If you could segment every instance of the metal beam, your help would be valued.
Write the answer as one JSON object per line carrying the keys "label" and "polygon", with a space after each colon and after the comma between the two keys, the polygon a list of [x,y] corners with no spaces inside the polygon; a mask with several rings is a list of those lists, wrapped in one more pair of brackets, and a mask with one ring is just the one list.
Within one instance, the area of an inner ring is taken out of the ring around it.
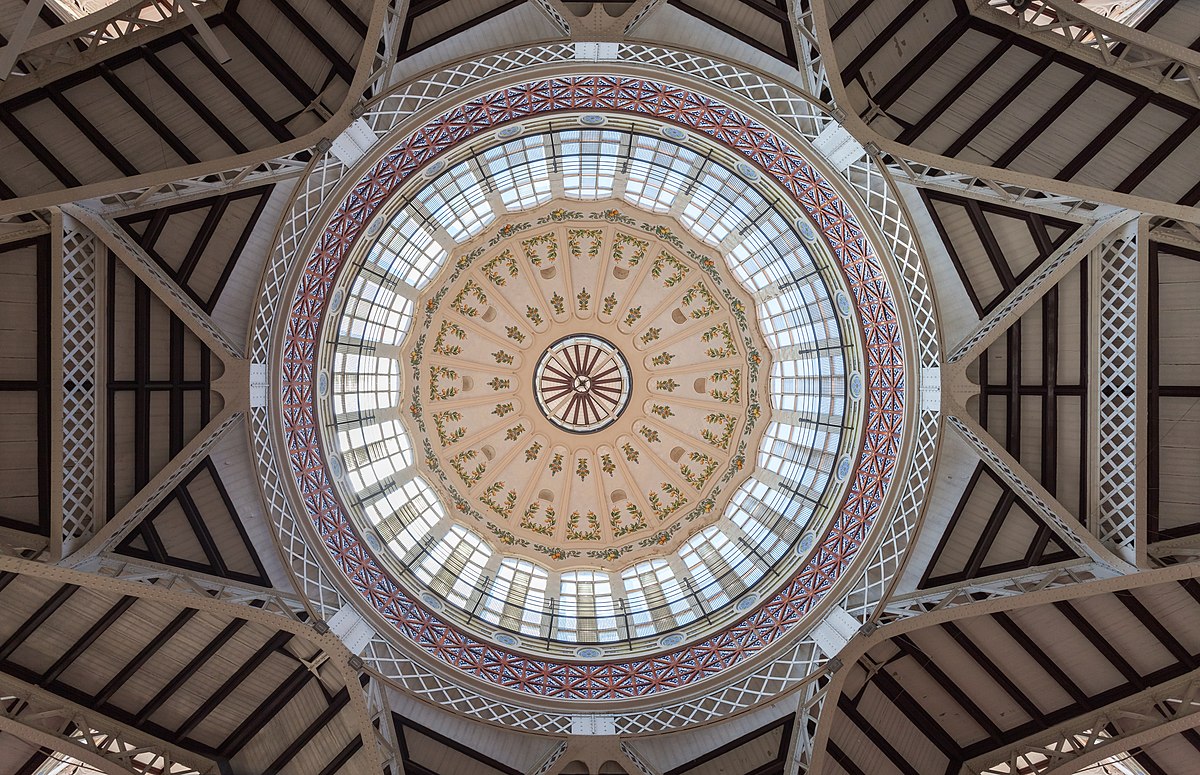
{"label": "metal beam", "polygon": [[24,48],[34,25],[44,4],[44,0],[29,0],[18,20],[17,24],[6,45],[0,49],[0,82],[6,81],[12,72],[18,57]]}
{"label": "metal beam", "polygon": [[75,218],[94,234],[178,317],[183,321],[196,336],[225,362],[243,359],[242,351],[213,322],[207,313],[158,266],[156,262],[112,220],[77,204],[63,205],[63,210]]}
{"label": "metal beam", "polygon": [[1117,556],[1090,532],[1076,529],[1079,523],[1009,452],[972,418],[966,410],[951,403],[946,408],[947,420],[976,451],[984,462],[1013,488],[1025,503],[1030,506],[1067,546],[1118,573],[1129,573],[1137,569]]}
{"label": "metal beam", "polygon": [[1143,217],[1121,229],[1098,249],[1096,270],[1088,274],[1092,283],[1089,350],[1096,355],[1089,359],[1089,427],[1097,430],[1096,443],[1089,445],[1090,490],[1088,500],[1089,530],[1127,562],[1144,567],[1147,563],[1147,390],[1148,314],[1146,294],[1149,263],[1148,218]]}
{"label": "metal beam", "polygon": [[189,473],[242,415],[242,411],[233,405],[227,405],[209,423],[110,520],[81,547],[62,561],[73,567],[77,567],[118,543]]}
{"label": "metal beam", "polygon": [[104,772],[131,775],[148,772],[169,772],[175,775],[218,775],[218,765],[211,760],[77,704],[0,672],[0,730],[82,761]]}
{"label": "metal beam", "polygon": [[1033,306],[1049,289],[1053,287],[1093,250],[1099,247],[1120,229],[1135,220],[1139,214],[1131,211],[1123,211],[1099,221],[1088,228],[1080,231],[1068,242],[1062,245],[1038,271],[1027,278],[967,336],[953,350],[947,359],[948,364],[961,363],[965,365],[974,361],[1014,322]]}
{"label": "metal beam", "polygon": [[1193,671],[1178,679],[1155,686],[1094,711],[1085,713],[1007,746],[1003,750],[982,755],[964,764],[961,775],[1005,775],[1016,772],[1029,772],[1044,775],[1071,775],[1097,762],[1133,748],[1143,748],[1172,735],[1200,726],[1200,671]]}

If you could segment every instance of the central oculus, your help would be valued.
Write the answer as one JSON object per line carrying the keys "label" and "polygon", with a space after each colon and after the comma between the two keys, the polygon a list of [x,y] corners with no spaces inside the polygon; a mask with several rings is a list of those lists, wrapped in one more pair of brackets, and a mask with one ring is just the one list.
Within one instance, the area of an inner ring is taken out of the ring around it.
{"label": "central oculus", "polygon": [[589,334],[580,334],[562,338],[548,347],[537,363],[534,374],[534,393],[539,410],[557,427],[576,433],[591,433],[605,428],[619,418],[628,404],[631,391],[630,366],[615,345],[600,336]]}

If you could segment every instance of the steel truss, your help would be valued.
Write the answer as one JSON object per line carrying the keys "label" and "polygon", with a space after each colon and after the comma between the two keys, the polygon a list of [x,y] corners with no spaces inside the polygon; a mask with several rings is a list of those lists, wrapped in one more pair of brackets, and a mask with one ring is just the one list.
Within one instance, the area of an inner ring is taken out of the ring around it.
{"label": "steel truss", "polygon": [[1148,746],[1171,735],[1200,726],[1200,671],[1193,671],[1179,679],[1155,686],[1087,714],[1075,717],[1048,730],[1036,733],[1001,750],[983,755],[964,764],[960,775],[1009,775],[1017,772],[1041,775],[1071,775],[1102,760],[1135,748]]}
{"label": "steel truss", "polygon": [[1008,0],[974,0],[969,5],[971,14],[1070,54],[1098,68],[1112,71],[1129,80],[1140,83],[1157,92],[1169,95],[1194,107],[1200,107],[1200,54],[1185,47],[1110,19],[1068,0],[1033,0],[1017,11]]}
{"label": "steel truss", "polygon": [[105,715],[68,701],[50,692],[0,672],[0,730],[39,747],[46,747],[110,774],[135,775],[150,772],[162,772],[174,775],[216,775],[220,770],[215,762],[114,720]]}
{"label": "steel truss", "polygon": [[35,89],[95,62],[144,44],[163,35],[199,22],[198,27],[207,44],[212,34],[203,20],[224,11],[224,0],[123,0],[105,8],[101,12],[83,17],[28,38],[12,60],[8,71],[0,74],[0,98],[6,99]]}
{"label": "steel truss", "polygon": [[[105,558],[90,566],[94,572],[31,561],[0,553],[0,572],[84,587],[88,590],[155,601],[165,606],[209,612],[219,617],[251,621],[292,635],[294,644],[307,646],[310,653],[322,652],[328,658],[313,660],[327,666],[349,692],[349,707],[353,722],[364,742],[375,739],[375,729],[372,724],[365,693],[360,690],[359,663],[342,642],[327,626],[319,629],[297,618],[297,600],[274,590],[242,587],[219,580],[200,581],[195,576],[126,562],[122,559]],[[105,730],[115,723],[109,720]],[[1,680],[11,680],[6,676],[0,675]],[[106,717],[96,715],[97,721]]]}

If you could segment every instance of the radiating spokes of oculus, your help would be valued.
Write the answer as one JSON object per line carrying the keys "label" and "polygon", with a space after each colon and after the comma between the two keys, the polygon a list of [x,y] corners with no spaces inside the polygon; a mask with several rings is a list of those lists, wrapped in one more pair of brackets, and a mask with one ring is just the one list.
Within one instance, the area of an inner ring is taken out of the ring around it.
{"label": "radiating spokes of oculus", "polygon": [[572,335],[557,341],[548,348],[539,360],[534,375],[534,388],[540,411],[557,426],[574,433],[588,433],[602,429],[617,419],[628,405],[631,389],[630,370],[625,358],[613,344],[596,335]]}

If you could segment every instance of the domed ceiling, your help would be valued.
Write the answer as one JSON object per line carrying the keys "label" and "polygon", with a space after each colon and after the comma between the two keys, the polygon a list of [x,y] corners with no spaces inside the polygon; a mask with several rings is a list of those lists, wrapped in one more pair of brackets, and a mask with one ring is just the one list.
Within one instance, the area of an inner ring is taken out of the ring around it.
{"label": "domed ceiling", "polygon": [[[818,604],[854,557],[881,507],[899,441],[903,361],[886,279],[842,198],[791,147],[744,115],[699,94],[650,81],[586,76],[524,84],[486,96],[435,120],[377,160],[350,192],[307,265],[285,335],[283,428],[304,503],[333,560],[380,614],[415,644],[488,682],[564,699],[639,696],[690,684],[764,651]],[[606,114],[585,110],[607,95],[642,95]],[[524,123],[501,119],[505,104],[519,104]],[[837,253],[816,227],[837,232]]]}

